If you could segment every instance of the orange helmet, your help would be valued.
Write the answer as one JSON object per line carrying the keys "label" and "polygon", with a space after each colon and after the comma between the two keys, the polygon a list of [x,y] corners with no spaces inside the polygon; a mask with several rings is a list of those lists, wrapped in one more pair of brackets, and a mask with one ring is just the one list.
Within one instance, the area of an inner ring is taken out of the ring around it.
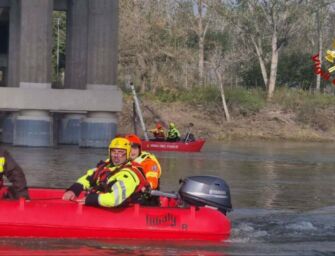
{"label": "orange helmet", "polygon": [[163,126],[159,123],[157,123],[156,126],[157,129],[161,129],[162,127]]}
{"label": "orange helmet", "polygon": [[141,139],[138,136],[134,134],[129,134],[124,137],[129,140],[132,145],[139,145],[137,146],[141,147],[142,143]]}

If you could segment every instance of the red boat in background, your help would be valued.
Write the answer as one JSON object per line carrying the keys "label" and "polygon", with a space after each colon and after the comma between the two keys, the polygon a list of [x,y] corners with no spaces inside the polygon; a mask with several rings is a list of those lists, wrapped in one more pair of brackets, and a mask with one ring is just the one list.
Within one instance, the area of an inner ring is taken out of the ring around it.
{"label": "red boat in background", "polygon": [[[198,205],[178,206],[177,202],[178,198],[170,198],[166,196],[160,196],[161,206],[142,206],[138,204],[115,208],[92,207],[79,204],[75,201],[62,201],[63,189],[39,188],[29,188],[31,200],[14,200],[0,199],[0,237],[14,237],[65,238],[95,238],[104,239],[115,238],[119,239],[166,240],[191,240],[220,241],[229,237],[231,226],[230,222],[224,213],[217,208]],[[217,179],[205,177],[205,182],[209,182],[209,190],[214,182],[218,183]],[[216,205],[217,196],[212,198],[212,204]],[[0,197],[6,192],[4,187],[0,191]],[[232,206],[228,201],[228,208]],[[159,194],[165,192],[155,191]],[[221,207],[221,203],[216,206]],[[198,182],[191,180],[192,183]]]}
{"label": "red boat in background", "polygon": [[184,142],[181,141],[177,142],[157,141],[147,141],[143,140],[142,142],[142,146],[143,150],[154,151],[167,151],[188,152],[200,152],[206,140],[202,139],[197,139],[199,140]]}

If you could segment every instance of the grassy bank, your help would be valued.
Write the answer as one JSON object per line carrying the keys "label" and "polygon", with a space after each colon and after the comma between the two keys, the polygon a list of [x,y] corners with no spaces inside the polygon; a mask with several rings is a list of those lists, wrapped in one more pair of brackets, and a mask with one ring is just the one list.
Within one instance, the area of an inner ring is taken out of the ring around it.
{"label": "grassy bank", "polygon": [[[335,141],[335,95],[315,94],[301,90],[282,88],[277,89],[271,102],[265,102],[265,92],[261,89],[227,88],[225,94],[232,121],[228,123],[225,119],[219,89],[211,87],[188,90],[166,89],[158,90],[154,93],[148,93],[140,96],[143,103],[144,117],[147,127],[152,127],[156,121],[160,120],[166,123],[172,121],[176,123],[182,132],[186,130],[190,122],[195,124],[193,130],[198,136],[219,139],[265,139],[274,140],[281,139],[303,141]],[[131,123],[132,101],[130,94],[126,94],[124,110],[120,117],[120,129],[125,132],[132,131]],[[154,112],[147,111],[145,106],[151,108]]]}

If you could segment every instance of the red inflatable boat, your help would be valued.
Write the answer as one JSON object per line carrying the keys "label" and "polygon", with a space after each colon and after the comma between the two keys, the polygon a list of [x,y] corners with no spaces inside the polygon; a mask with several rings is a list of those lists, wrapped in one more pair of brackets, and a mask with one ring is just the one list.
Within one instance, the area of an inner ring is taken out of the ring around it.
{"label": "red inflatable boat", "polygon": [[167,151],[188,152],[200,152],[206,140],[200,139],[197,140],[188,142],[177,142],[157,141],[147,141],[143,140],[142,142],[142,146],[143,150],[154,151]]}
{"label": "red inflatable boat", "polygon": [[[24,199],[16,200],[10,200],[0,199],[0,237],[20,237],[59,238],[101,238],[105,239],[110,238],[128,239],[183,240],[197,240],[220,241],[229,237],[231,227],[230,222],[226,216],[222,212],[212,207],[198,206],[189,206],[184,208],[173,206],[173,198],[161,197],[161,202],[165,201],[165,206],[141,206],[136,204],[125,207],[112,209],[84,206],[72,201],[65,201],[60,199],[65,191],[61,189],[39,188],[30,188],[31,201],[25,201]],[[0,192],[4,193],[4,187]]]}

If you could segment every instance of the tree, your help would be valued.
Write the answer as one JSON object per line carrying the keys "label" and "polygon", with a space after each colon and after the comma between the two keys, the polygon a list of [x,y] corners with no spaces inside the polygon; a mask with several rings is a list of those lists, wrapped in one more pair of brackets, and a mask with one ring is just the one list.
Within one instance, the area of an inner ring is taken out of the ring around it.
{"label": "tree", "polygon": [[298,14],[304,9],[300,0],[261,0],[250,0],[248,1],[241,2],[241,4],[230,9],[229,13],[231,22],[240,31],[240,36],[244,37],[247,41],[253,45],[256,55],[258,59],[265,87],[267,91],[267,100],[271,99],[275,90],[278,64],[279,54],[280,49],[288,42],[291,36],[295,34],[298,30],[301,15]]}
{"label": "tree", "polygon": [[140,91],[144,92],[151,89],[154,91],[160,86],[165,86],[169,85],[174,86],[178,85],[182,82],[181,75],[185,63],[193,63],[190,59],[186,45],[188,38],[182,23],[178,23],[183,17],[179,15],[178,4],[170,1],[158,1],[142,0],[138,1],[134,0],[124,0],[120,2],[120,56],[119,61],[121,69],[121,73],[126,73],[132,77],[135,85],[140,83]]}
{"label": "tree", "polygon": [[[324,42],[325,30],[325,24],[329,17],[330,7],[333,2],[335,1],[320,0],[316,2],[311,0],[308,4],[309,9],[312,14],[314,14],[315,18],[317,40],[317,44],[318,52],[319,56],[320,66],[322,66],[323,46]],[[321,77],[319,74],[316,79],[316,83],[315,88],[317,92],[320,92],[321,82]]]}
{"label": "tree", "polygon": [[[188,35],[191,40],[193,33],[195,36],[194,41],[197,45],[196,51],[198,56],[197,59],[198,65],[197,70],[198,84],[204,85],[205,59],[205,49],[206,43],[205,41],[206,35],[213,20],[212,18],[213,8],[213,1],[203,0],[187,0],[189,1],[182,0],[178,0],[178,6],[180,13],[183,13],[184,26],[180,21],[179,26],[184,27],[185,31],[189,31]],[[191,47],[195,47],[195,44],[192,44]]]}
{"label": "tree", "polygon": [[205,20],[204,20],[207,10],[208,6],[206,5],[204,0],[197,0],[195,4],[196,11],[195,14],[197,22],[197,27],[196,31],[198,38],[199,50],[198,61],[199,81],[200,85],[204,85],[204,52],[205,38],[208,28],[209,23],[207,21],[204,25]]}
{"label": "tree", "polygon": [[226,101],[224,90],[224,82],[223,75],[225,68],[225,64],[224,66],[225,60],[222,53],[223,49],[217,48],[216,49],[216,54],[213,54],[211,60],[211,65],[215,72],[215,73],[217,80],[218,85],[220,90],[222,105],[225,115],[227,122],[230,122],[230,116]]}
{"label": "tree", "polygon": [[62,74],[65,68],[65,56],[66,34],[66,13],[62,11],[54,11],[53,14],[53,28],[52,33],[53,37],[52,56],[52,81],[56,82],[61,84],[62,82]]}

